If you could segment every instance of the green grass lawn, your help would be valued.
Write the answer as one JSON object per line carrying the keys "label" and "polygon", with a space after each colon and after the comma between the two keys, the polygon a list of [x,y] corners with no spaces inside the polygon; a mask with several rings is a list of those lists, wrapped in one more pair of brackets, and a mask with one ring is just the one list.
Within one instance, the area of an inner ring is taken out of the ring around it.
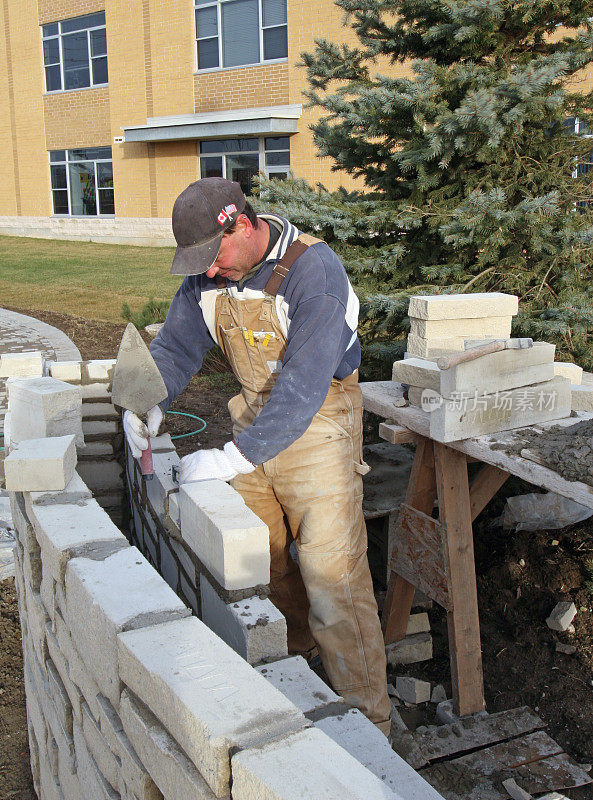
{"label": "green grass lawn", "polygon": [[139,311],[151,296],[156,300],[170,300],[181,282],[180,276],[169,275],[174,249],[124,246],[92,243],[0,236],[0,306],[9,306],[27,309],[39,309],[109,321],[121,321],[121,304],[127,302],[133,312]]}

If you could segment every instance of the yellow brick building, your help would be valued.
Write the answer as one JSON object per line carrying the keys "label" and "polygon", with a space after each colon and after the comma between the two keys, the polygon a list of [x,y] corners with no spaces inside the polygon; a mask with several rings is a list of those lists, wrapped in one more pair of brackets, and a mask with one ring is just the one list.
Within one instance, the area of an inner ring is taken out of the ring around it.
{"label": "yellow brick building", "polygon": [[204,175],[222,175],[239,181],[249,193],[253,175],[260,171],[282,177],[290,167],[298,176],[333,188],[349,179],[331,172],[331,161],[317,157],[309,127],[320,111],[304,108],[305,70],[296,66],[301,52],[313,49],[315,37],[324,36],[338,42],[351,41],[352,33],[341,25],[341,11],[329,0],[107,0],[4,0],[0,12],[4,34],[0,38],[0,131],[7,146],[0,164],[0,233],[166,244],[171,242],[169,217],[175,197],[188,183]]}

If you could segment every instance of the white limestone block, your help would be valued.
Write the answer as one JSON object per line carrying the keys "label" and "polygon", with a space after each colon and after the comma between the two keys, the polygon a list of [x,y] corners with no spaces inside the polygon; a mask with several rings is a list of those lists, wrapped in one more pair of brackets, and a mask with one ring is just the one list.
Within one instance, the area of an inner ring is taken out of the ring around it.
{"label": "white limestone block", "polygon": [[407,625],[406,635],[412,635],[430,631],[430,624],[427,612],[419,612],[410,614]]}
{"label": "white limestone block", "polygon": [[409,358],[403,360],[394,362],[393,366],[392,375],[392,380],[411,386],[425,388],[429,388],[440,393],[440,376],[441,372],[435,362],[418,358]]}
{"label": "white limestone block", "polygon": [[123,490],[124,486],[122,467],[118,461],[83,461],[78,464],[78,470],[83,480],[92,490],[94,495],[103,494],[110,490]]}
{"label": "white limestone block", "polygon": [[82,401],[80,388],[50,377],[12,378],[7,382],[11,420],[11,439],[13,443],[20,440],[75,434],[77,445],[84,446],[84,441],[82,433],[81,410]]}
{"label": "white limestone block", "polygon": [[438,339],[444,340],[450,338],[479,339],[488,337],[493,338],[509,338],[511,334],[512,316],[486,316],[474,318],[436,319],[422,319],[410,317],[410,332],[415,335],[429,340]]}
{"label": "white limestone block", "polygon": [[82,407],[82,418],[85,420],[104,420],[111,421],[120,419],[120,414],[112,404],[107,402],[83,402]]}
{"label": "white limestone block", "polygon": [[577,385],[581,385],[583,377],[583,368],[571,362],[554,362],[554,374],[569,378],[572,384]]}
{"label": "white limestone block", "polygon": [[75,721],[74,728],[74,738],[78,776],[84,792],[84,800],[120,800],[119,795],[102,774],[87,746],[81,727]]}
{"label": "white limestone block", "polygon": [[518,296],[502,293],[468,293],[465,294],[417,295],[411,297],[408,312],[409,316],[429,320],[480,318],[494,316],[512,316],[518,314]]}
{"label": "white limestone block", "polygon": [[81,706],[83,699],[82,693],[70,678],[70,672],[67,659],[59,646],[56,634],[52,630],[49,624],[46,627],[46,638],[49,655],[58,673],[62,685],[69,699],[72,714],[81,724]]}
{"label": "white limestone block", "polygon": [[556,605],[549,616],[546,620],[546,624],[550,629],[558,631],[566,631],[569,627],[577,613],[576,605],[571,601],[564,601],[556,604]]}
{"label": "white limestone block", "polygon": [[200,575],[202,620],[206,625],[250,664],[255,664],[267,658],[280,658],[287,655],[287,628],[285,618],[268,598],[261,599],[255,596],[236,602],[227,604],[221,599],[205,577]]}
{"label": "white limestone block", "polygon": [[27,352],[3,353],[0,357],[0,378],[17,377],[41,377],[43,374],[43,354],[39,351],[30,351]]}
{"label": "white limestone block", "polygon": [[152,778],[160,791],[169,800],[214,800],[215,796],[205,780],[175,741],[154,715],[129,692],[124,690],[121,700],[120,711],[123,727],[126,734],[142,762],[149,765]]}
{"label": "white limestone block", "polygon": [[79,557],[103,559],[120,549],[129,547],[127,539],[112,522],[107,514],[93,498],[73,504],[31,505],[29,513],[42,553],[44,570],[48,572],[57,583],[63,583],[67,564],[71,558]]}
{"label": "white limestone block", "polygon": [[429,702],[431,697],[431,687],[430,683],[410,676],[396,676],[396,690],[400,698],[407,702],[415,704]]}
{"label": "white limestone block", "polygon": [[571,409],[574,411],[585,411],[589,412],[593,411],[593,386],[571,385]]}
{"label": "white limestone block", "polygon": [[119,767],[115,756],[108,745],[101,731],[98,721],[93,717],[87,704],[83,701],[82,706],[82,731],[86,745],[97,766],[99,771],[113,789],[117,789],[118,785],[118,779]]}
{"label": "white limestone block", "polygon": [[109,384],[105,383],[91,383],[81,385],[81,395],[84,402],[91,401],[111,401],[111,394],[109,390]]}
{"label": "white limestone block", "polygon": [[72,360],[74,361],[53,361],[49,363],[49,372],[50,376],[56,379],[67,382],[78,383],[81,381],[81,361]]}
{"label": "white limestone block", "polygon": [[111,437],[117,434],[119,430],[119,422],[115,421],[91,420],[84,420],[82,423],[82,430],[85,438],[88,437],[89,441],[94,441],[103,438]]}
{"label": "white limestone block", "polygon": [[441,356],[465,350],[465,337],[452,337],[441,339],[434,338],[428,339],[410,333],[407,338],[407,352],[410,357],[431,360],[435,360]]}
{"label": "white limestone block", "polygon": [[571,412],[571,393],[569,379],[556,377],[552,380],[532,386],[523,387],[484,396],[473,399],[447,400],[439,407],[430,413],[430,437],[438,441],[446,442],[469,438],[568,417]]}
{"label": "white limestone block", "polygon": [[136,548],[127,547],[101,561],[79,558],[69,560],[65,577],[67,612],[66,620],[85,664],[105,696],[117,707],[120,694],[117,651],[117,634],[122,631],[182,618],[190,614],[189,610]]}
{"label": "white limestone block", "polygon": [[[180,459],[175,450],[159,453],[155,453],[153,448],[153,458],[154,478],[150,481],[145,482],[148,498],[152,506],[156,513],[162,515],[164,512],[164,502],[168,493],[178,488],[178,485],[172,479],[171,468],[179,465]],[[153,446],[155,439],[151,438],[151,446]]]}
{"label": "white limestone block", "polygon": [[535,342],[532,348],[506,350],[482,356],[472,361],[462,363],[440,372],[440,394],[446,398],[465,396],[484,395],[549,381],[554,377],[554,361],[555,345],[543,342]]}
{"label": "white limestone block", "polygon": [[[99,721],[100,730],[105,742],[119,761],[117,783],[116,787],[123,797],[126,790],[139,800],[162,800],[162,796],[147,770],[140,760],[129,739],[123,729],[122,721],[112,705],[102,694],[97,697],[101,710],[101,715]],[[148,759],[146,763],[152,767],[152,760]]]}
{"label": "white limestone block", "polygon": [[47,660],[46,666],[49,688],[49,692],[62,727],[70,736],[72,735],[73,715],[73,709],[72,704],[64,683],[58,671],[57,667],[52,660]]}
{"label": "white limestone block", "polygon": [[195,617],[118,634],[120,678],[158,718],[197,767],[214,793],[222,797],[229,792],[231,750],[236,747],[245,748],[259,745],[270,739],[300,728],[306,723],[303,714],[199,620]]}
{"label": "white limestone block", "polygon": [[77,458],[74,435],[38,439],[22,440],[12,446],[10,454],[4,459],[6,490],[22,492],[59,491],[65,489],[74,474]]}
{"label": "white limestone block", "polygon": [[[37,492],[28,492],[24,494],[24,500],[27,513],[31,513],[31,507],[34,505],[40,506],[57,504],[62,505],[72,503],[78,503],[92,498],[92,493],[87,486],[76,470],[64,489],[58,491],[52,490]],[[45,441],[56,441],[54,439]]]}
{"label": "white limestone block", "polygon": [[394,796],[412,800],[442,800],[441,795],[399,755],[394,752],[387,739],[358,709],[350,709],[347,713],[337,716],[330,716],[313,723],[315,727],[323,732],[376,776],[382,780],[393,792]]}
{"label": "white limestone block", "polygon": [[240,752],[232,757],[233,787],[233,800],[302,800],[306,798],[321,798],[329,800],[392,800],[405,797],[400,791],[396,795],[379,779],[323,732],[316,729],[307,729],[260,748]]}
{"label": "white limestone block", "polygon": [[184,539],[192,548],[202,563],[225,589],[242,589],[269,583],[270,573],[269,534],[267,526],[248,508],[240,494],[225,482],[212,480],[189,483],[180,486],[179,497],[181,532]]}
{"label": "white limestone block", "polygon": [[83,362],[82,367],[82,379],[84,384],[88,384],[99,381],[111,382],[113,378],[113,372],[116,361],[115,359],[96,359]]}
{"label": "white limestone block", "polygon": [[[78,707],[84,698],[96,720],[100,715],[100,707],[97,699],[100,692],[99,688],[87,668],[73,642],[68,627],[60,613],[56,613],[54,621],[55,633],[59,649],[66,659],[68,664],[68,676],[75,687],[82,696],[79,700]],[[81,716],[77,707],[73,701],[73,709],[80,724]]]}
{"label": "white limestone block", "polygon": [[305,714],[338,701],[342,699],[312,671],[303,657],[295,656],[255,667],[258,672]]}
{"label": "white limestone block", "polygon": [[392,666],[403,664],[416,663],[432,659],[433,653],[433,647],[431,634],[427,632],[417,633],[418,634],[407,635],[402,639],[386,646],[386,655],[388,664]]}

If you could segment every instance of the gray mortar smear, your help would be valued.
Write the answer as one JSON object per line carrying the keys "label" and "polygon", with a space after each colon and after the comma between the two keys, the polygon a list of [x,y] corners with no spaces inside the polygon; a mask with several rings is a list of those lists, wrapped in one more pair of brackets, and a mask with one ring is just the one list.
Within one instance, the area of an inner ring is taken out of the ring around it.
{"label": "gray mortar smear", "polygon": [[522,431],[513,443],[497,443],[492,445],[492,450],[503,450],[510,454],[520,455],[522,449],[528,449],[539,457],[545,465],[559,474],[568,481],[578,481],[593,486],[593,420],[584,420],[567,427],[554,426],[544,431],[528,430]]}

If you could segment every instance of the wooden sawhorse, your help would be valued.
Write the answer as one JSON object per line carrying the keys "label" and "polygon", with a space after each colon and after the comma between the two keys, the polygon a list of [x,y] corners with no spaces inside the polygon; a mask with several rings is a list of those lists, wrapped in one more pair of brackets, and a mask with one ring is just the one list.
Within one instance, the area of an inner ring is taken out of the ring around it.
{"label": "wooden sawhorse", "polygon": [[[389,430],[388,440],[393,443],[416,442],[416,452],[405,500],[400,509],[393,551],[390,560],[390,574],[382,620],[385,642],[391,643],[404,637],[416,587],[447,610],[447,616],[454,710],[459,716],[481,711],[485,708],[474,554],[472,523],[509,476],[508,472],[489,464],[484,465],[470,486],[467,467],[468,461],[475,461],[465,454],[400,426],[383,424],[381,428]],[[439,519],[431,517],[436,499],[438,503]]]}

